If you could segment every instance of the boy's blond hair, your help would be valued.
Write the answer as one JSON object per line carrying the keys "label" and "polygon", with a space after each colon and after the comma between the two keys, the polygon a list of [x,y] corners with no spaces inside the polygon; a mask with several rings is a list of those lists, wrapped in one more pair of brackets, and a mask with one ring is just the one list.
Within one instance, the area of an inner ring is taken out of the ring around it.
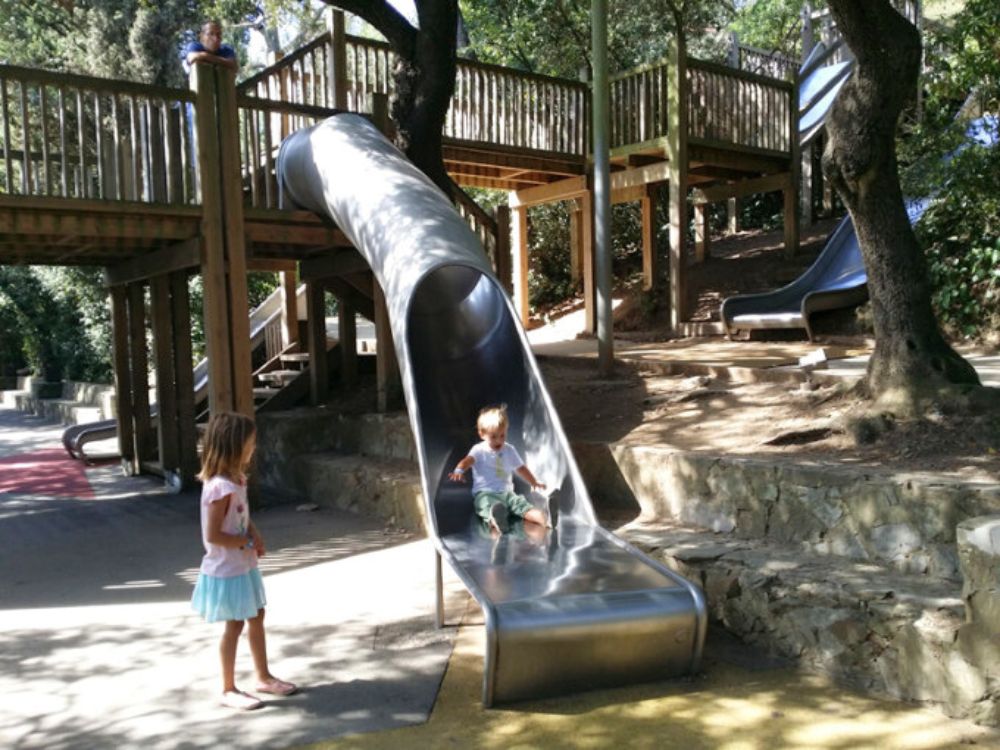
{"label": "boy's blond hair", "polygon": [[477,420],[477,429],[480,434],[490,434],[508,426],[507,408],[506,405],[499,405],[485,408],[480,411]]}

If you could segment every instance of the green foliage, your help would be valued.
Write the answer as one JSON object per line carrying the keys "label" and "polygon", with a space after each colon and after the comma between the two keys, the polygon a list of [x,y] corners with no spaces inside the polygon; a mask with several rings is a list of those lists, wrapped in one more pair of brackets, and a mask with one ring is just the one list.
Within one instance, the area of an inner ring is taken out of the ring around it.
{"label": "green foliage", "polygon": [[[468,53],[484,61],[549,75],[576,78],[590,67],[590,3],[586,0],[461,0],[460,5],[471,43]],[[625,70],[663,58],[676,28],[670,0],[612,0],[609,4],[608,50],[611,70]],[[692,54],[713,58],[719,56],[723,43],[717,33],[732,13],[727,3],[699,0],[685,3],[684,24]]]}
{"label": "green foliage", "polygon": [[42,3],[31,0],[13,0],[7,4],[0,20],[0,60],[13,64],[169,85],[183,85],[183,72],[180,65],[179,52],[183,39],[196,31],[205,18],[219,18],[226,28],[226,40],[239,51],[246,46],[248,23],[257,21],[262,10],[254,0],[80,0],[74,2]]}
{"label": "green foliage", "polygon": [[[732,26],[739,37],[741,42],[761,49],[777,51],[787,55],[798,56],[801,46],[801,13],[804,4],[802,0],[750,0],[741,5]],[[818,2],[813,2],[814,9],[823,5]]]}
{"label": "green foliage", "polygon": [[940,321],[952,333],[966,337],[981,337],[1000,328],[1000,148],[970,147],[952,160],[946,168],[940,196],[927,211],[918,226],[918,232],[926,251],[935,307]]}
{"label": "green foliage", "polygon": [[[56,381],[62,378],[108,382],[110,376],[110,328],[106,298],[100,271],[96,269],[36,267],[0,267],[0,304],[6,317],[17,321],[16,327],[23,360],[47,380]],[[14,337],[8,335],[4,339],[11,348]]]}
{"label": "green foliage", "polygon": [[899,142],[903,189],[908,195],[932,195],[936,197],[916,228],[925,249],[936,311],[943,326],[952,334],[964,337],[985,337],[997,333],[1000,323],[1000,148],[970,147],[949,158],[965,141],[966,119],[955,115],[972,93],[978,109],[996,112],[1000,109],[1000,6],[992,0],[969,0],[947,25],[931,24],[925,43],[928,68],[924,77],[923,119],[909,128]]}

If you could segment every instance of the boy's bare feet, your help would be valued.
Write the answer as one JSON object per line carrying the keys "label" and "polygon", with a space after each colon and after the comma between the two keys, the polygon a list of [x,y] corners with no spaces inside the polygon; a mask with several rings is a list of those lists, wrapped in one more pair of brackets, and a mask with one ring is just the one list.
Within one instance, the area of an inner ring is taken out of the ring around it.
{"label": "boy's bare feet", "polygon": [[495,502],[490,509],[490,523],[491,527],[496,529],[499,533],[506,533],[509,529],[509,522],[508,511],[505,505],[500,502]]}
{"label": "boy's bare feet", "polygon": [[255,696],[239,690],[231,690],[223,693],[221,701],[225,707],[241,710],[252,710],[260,708],[264,703]]}

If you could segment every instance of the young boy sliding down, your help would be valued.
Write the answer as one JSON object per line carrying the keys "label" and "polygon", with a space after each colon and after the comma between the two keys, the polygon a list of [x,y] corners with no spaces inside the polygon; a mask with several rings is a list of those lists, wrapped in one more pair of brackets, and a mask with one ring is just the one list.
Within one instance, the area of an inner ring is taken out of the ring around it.
{"label": "young boy sliding down", "polygon": [[547,527],[550,523],[545,513],[532,505],[530,501],[513,491],[512,473],[516,473],[534,489],[545,489],[524,463],[514,447],[506,443],[508,420],[505,406],[482,409],[477,420],[477,429],[482,442],[475,445],[449,475],[450,480],[458,482],[464,481],[464,474],[471,467],[473,475],[473,493],[476,513],[497,532],[504,533],[509,529],[510,515]]}

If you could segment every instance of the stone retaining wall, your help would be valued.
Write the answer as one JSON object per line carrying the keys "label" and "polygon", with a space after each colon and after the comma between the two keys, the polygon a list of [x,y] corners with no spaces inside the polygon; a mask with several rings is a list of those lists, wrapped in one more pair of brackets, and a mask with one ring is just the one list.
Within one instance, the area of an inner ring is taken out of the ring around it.
{"label": "stone retaining wall", "polygon": [[634,506],[649,518],[665,518],[748,539],[756,538],[794,544],[813,553],[884,563],[896,570],[957,581],[961,578],[955,544],[955,528],[963,519],[1000,512],[1000,484],[972,483],[926,476],[883,474],[846,467],[722,457],[653,447],[578,443],[573,446],[581,471],[596,505]]}

